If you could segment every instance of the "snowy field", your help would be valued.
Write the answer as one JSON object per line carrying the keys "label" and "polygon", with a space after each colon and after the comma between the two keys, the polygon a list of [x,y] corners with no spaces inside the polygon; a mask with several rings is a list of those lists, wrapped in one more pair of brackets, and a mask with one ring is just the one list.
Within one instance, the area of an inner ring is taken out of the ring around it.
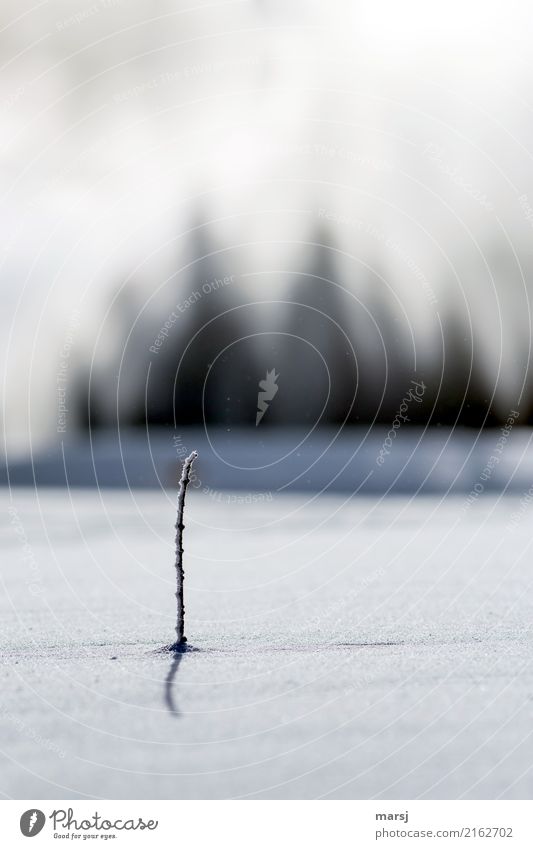
{"label": "snowy field", "polygon": [[[532,570],[533,460],[532,253],[533,202],[530,5],[524,0],[503,4],[337,0],[336,5],[233,0],[125,2],[121,0],[4,0],[0,10],[0,176],[0,297],[1,422],[0,503],[0,795],[17,799],[286,798],[533,798]],[[178,468],[192,448],[199,450],[185,516],[186,652],[170,653],[175,627],[174,523]]]}
{"label": "snowy field", "polygon": [[531,528],[529,503],[517,496],[489,494],[469,505],[466,494],[412,496],[275,494],[272,499],[238,504],[239,493],[221,492],[217,498],[191,492],[185,535],[188,651],[178,656],[159,651],[174,638],[173,522],[175,492],[150,490],[18,489],[1,495],[2,594],[1,601],[2,684],[0,706],[2,766],[0,790],[6,798],[530,798],[533,791],[532,720],[533,714]]}

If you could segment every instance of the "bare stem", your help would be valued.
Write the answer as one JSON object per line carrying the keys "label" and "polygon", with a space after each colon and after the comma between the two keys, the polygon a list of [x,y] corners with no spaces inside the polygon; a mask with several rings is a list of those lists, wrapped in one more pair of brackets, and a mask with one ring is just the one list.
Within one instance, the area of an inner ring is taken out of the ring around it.
{"label": "bare stem", "polygon": [[186,638],[184,635],[184,618],[185,614],[184,597],[183,541],[184,519],[184,511],[186,490],[190,480],[191,470],[192,464],[198,455],[194,450],[185,460],[183,466],[179,483],[176,529],[176,558],[175,562],[177,586],[176,594],[177,604],[177,620],[176,629],[177,639],[176,644],[177,646],[186,642]]}

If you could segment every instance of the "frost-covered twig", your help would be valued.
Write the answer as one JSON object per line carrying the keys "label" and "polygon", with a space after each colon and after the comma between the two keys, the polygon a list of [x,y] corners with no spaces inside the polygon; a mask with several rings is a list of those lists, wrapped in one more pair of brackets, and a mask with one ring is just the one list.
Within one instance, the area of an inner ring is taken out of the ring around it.
{"label": "frost-covered twig", "polygon": [[183,588],[184,584],[183,549],[184,510],[186,490],[190,480],[191,470],[192,464],[198,455],[194,450],[185,460],[183,466],[179,485],[176,530],[176,558],[175,562],[177,586],[176,595],[177,603],[176,646],[186,643],[186,638],[184,635],[184,617],[185,613]]}

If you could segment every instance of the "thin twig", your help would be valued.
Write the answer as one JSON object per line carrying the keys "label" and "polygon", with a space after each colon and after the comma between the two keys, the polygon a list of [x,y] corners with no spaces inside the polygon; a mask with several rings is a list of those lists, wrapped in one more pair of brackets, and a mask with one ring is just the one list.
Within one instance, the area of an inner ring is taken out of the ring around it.
{"label": "thin twig", "polygon": [[184,462],[179,483],[178,502],[176,528],[176,559],[175,563],[177,584],[176,596],[177,602],[177,617],[176,632],[177,636],[176,647],[186,643],[186,638],[184,635],[184,615],[185,617],[184,596],[183,542],[184,518],[184,511],[186,490],[190,481],[190,477],[192,464],[198,455],[194,450]]}

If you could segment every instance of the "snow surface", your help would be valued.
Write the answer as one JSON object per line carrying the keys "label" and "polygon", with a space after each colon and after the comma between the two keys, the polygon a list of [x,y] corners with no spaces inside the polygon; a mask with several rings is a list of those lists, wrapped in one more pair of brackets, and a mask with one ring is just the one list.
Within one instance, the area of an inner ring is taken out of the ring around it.
{"label": "snow surface", "polygon": [[496,798],[530,798],[533,790],[531,629],[530,506],[520,497],[486,495],[470,505],[466,496],[409,496],[276,495],[269,501],[235,504],[238,493],[191,494],[187,506],[185,551],[188,652],[176,656],[159,650],[174,639],[173,525],[175,518],[173,492],[16,489],[1,495],[2,592],[0,613],[2,654],[0,709],[1,793],[14,798]]}

